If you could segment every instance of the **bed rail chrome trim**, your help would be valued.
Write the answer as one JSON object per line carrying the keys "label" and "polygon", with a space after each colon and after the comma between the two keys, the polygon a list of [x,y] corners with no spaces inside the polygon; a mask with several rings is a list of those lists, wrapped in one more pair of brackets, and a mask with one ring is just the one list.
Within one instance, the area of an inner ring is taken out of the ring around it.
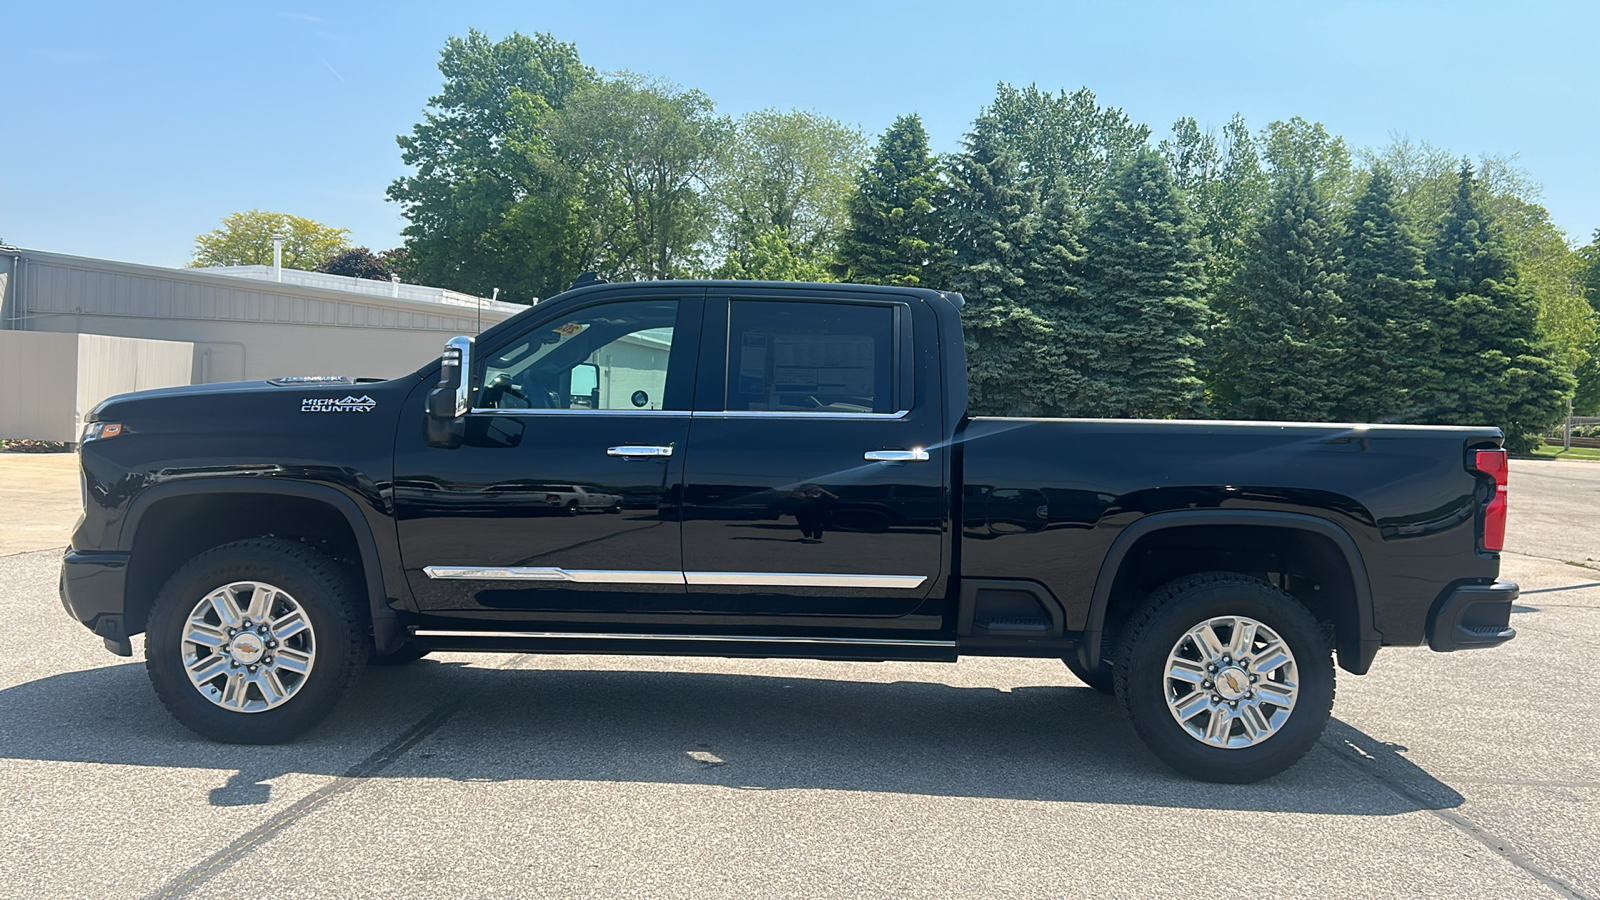
{"label": "bed rail chrome trim", "polygon": [[635,641],[657,641],[846,645],[863,646],[903,646],[945,648],[955,648],[958,642],[951,640],[777,636],[632,633],[614,633],[452,630],[417,629],[414,633],[418,638],[484,638],[539,639],[573,639]]}

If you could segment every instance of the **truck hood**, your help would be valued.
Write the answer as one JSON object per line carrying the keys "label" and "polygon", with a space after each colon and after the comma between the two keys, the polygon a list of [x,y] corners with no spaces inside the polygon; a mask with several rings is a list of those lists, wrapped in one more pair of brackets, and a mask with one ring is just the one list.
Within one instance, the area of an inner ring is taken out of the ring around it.
{"label": "truck hood", "polygon": [[229,395],[247,403],[259,395],[279,395],[299,391],[309,398],[339,401],[347,398],[354,404],[377,386],[405,382],[408,388],[416,376],[408,376],[388,382],[382,379],[315,376],[296,376],[267,380],[211,383],[159,388],[113,395],[97,405],[84,419],[85,423],[96,422],[148,406],[164,406],[171,402],[202,401],[225,402]]}

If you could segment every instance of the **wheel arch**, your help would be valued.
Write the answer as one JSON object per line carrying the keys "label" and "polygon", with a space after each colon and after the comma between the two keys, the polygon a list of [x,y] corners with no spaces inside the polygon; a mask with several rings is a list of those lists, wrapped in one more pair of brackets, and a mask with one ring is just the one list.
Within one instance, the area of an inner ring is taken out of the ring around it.
{"label": "wheel arch", "polygon": [[1149,515],[1127,526],[1114,540],[1097,574],[1078,654],[1080,662],[1091,671],[1104,659],[1103,645],[1107,623],[1119,577],[1126,573],[1130,555],[1143,540],[1174,529],[1193,529],[1235,526],[1294,532],[1314,538],[1342,562],[1350,594],[1335,620],[1335,635],[1340,667],[1354,674],[1365,674],[1383,638],[1375,627],[1371,586],[1363,557],[1350,534],[1334,522],[1308,514],[1261,510],[1181,510]]}
{"label": "wheel arch", "polygon": [[[141,630],[157,585],[139,583],[139,556],[133,551],[140,546],[141,526],[153,515],[157,517],[174,502],[211,500],[218,501],[229,495],[288,498],[323,510],[346,528],[360,565],[376,652],[380,654],[397,649],[407,636],[395,611],[390,607],[378,545],[370,523],[352,498],[329,486],[299,482],[241,480],[221,477],[156,485],[140,493],[130,505],[119,532],[118,549],[131,554],[127,593],[129,633]],[[229,537],[215,542],[226,543]]]}

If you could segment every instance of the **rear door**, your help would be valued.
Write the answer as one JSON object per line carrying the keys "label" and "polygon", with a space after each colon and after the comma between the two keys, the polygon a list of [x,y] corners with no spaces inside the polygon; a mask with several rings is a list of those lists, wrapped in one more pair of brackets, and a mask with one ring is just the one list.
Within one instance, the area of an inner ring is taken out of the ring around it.
{"label": "rear door", "polygon": [[944,553],[945,463],[940,403],[915,403],[912,302],[878,295],[770,296],[730,294],[708,299],[685,482],[683,560],[691,603],[704,611],[766,616],[893,617],[912,611],[939,580]]}

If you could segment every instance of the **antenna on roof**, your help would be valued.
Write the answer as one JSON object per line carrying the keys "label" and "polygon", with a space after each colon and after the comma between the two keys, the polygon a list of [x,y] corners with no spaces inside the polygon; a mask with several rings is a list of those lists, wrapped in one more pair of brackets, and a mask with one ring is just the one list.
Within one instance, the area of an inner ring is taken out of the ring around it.
{"label": "antenna on roof", "polygon": [[568,290],[572,290],[581,287],[599,284],[608,284],[608,280],[591,271],[582,274],[569,286]]}

